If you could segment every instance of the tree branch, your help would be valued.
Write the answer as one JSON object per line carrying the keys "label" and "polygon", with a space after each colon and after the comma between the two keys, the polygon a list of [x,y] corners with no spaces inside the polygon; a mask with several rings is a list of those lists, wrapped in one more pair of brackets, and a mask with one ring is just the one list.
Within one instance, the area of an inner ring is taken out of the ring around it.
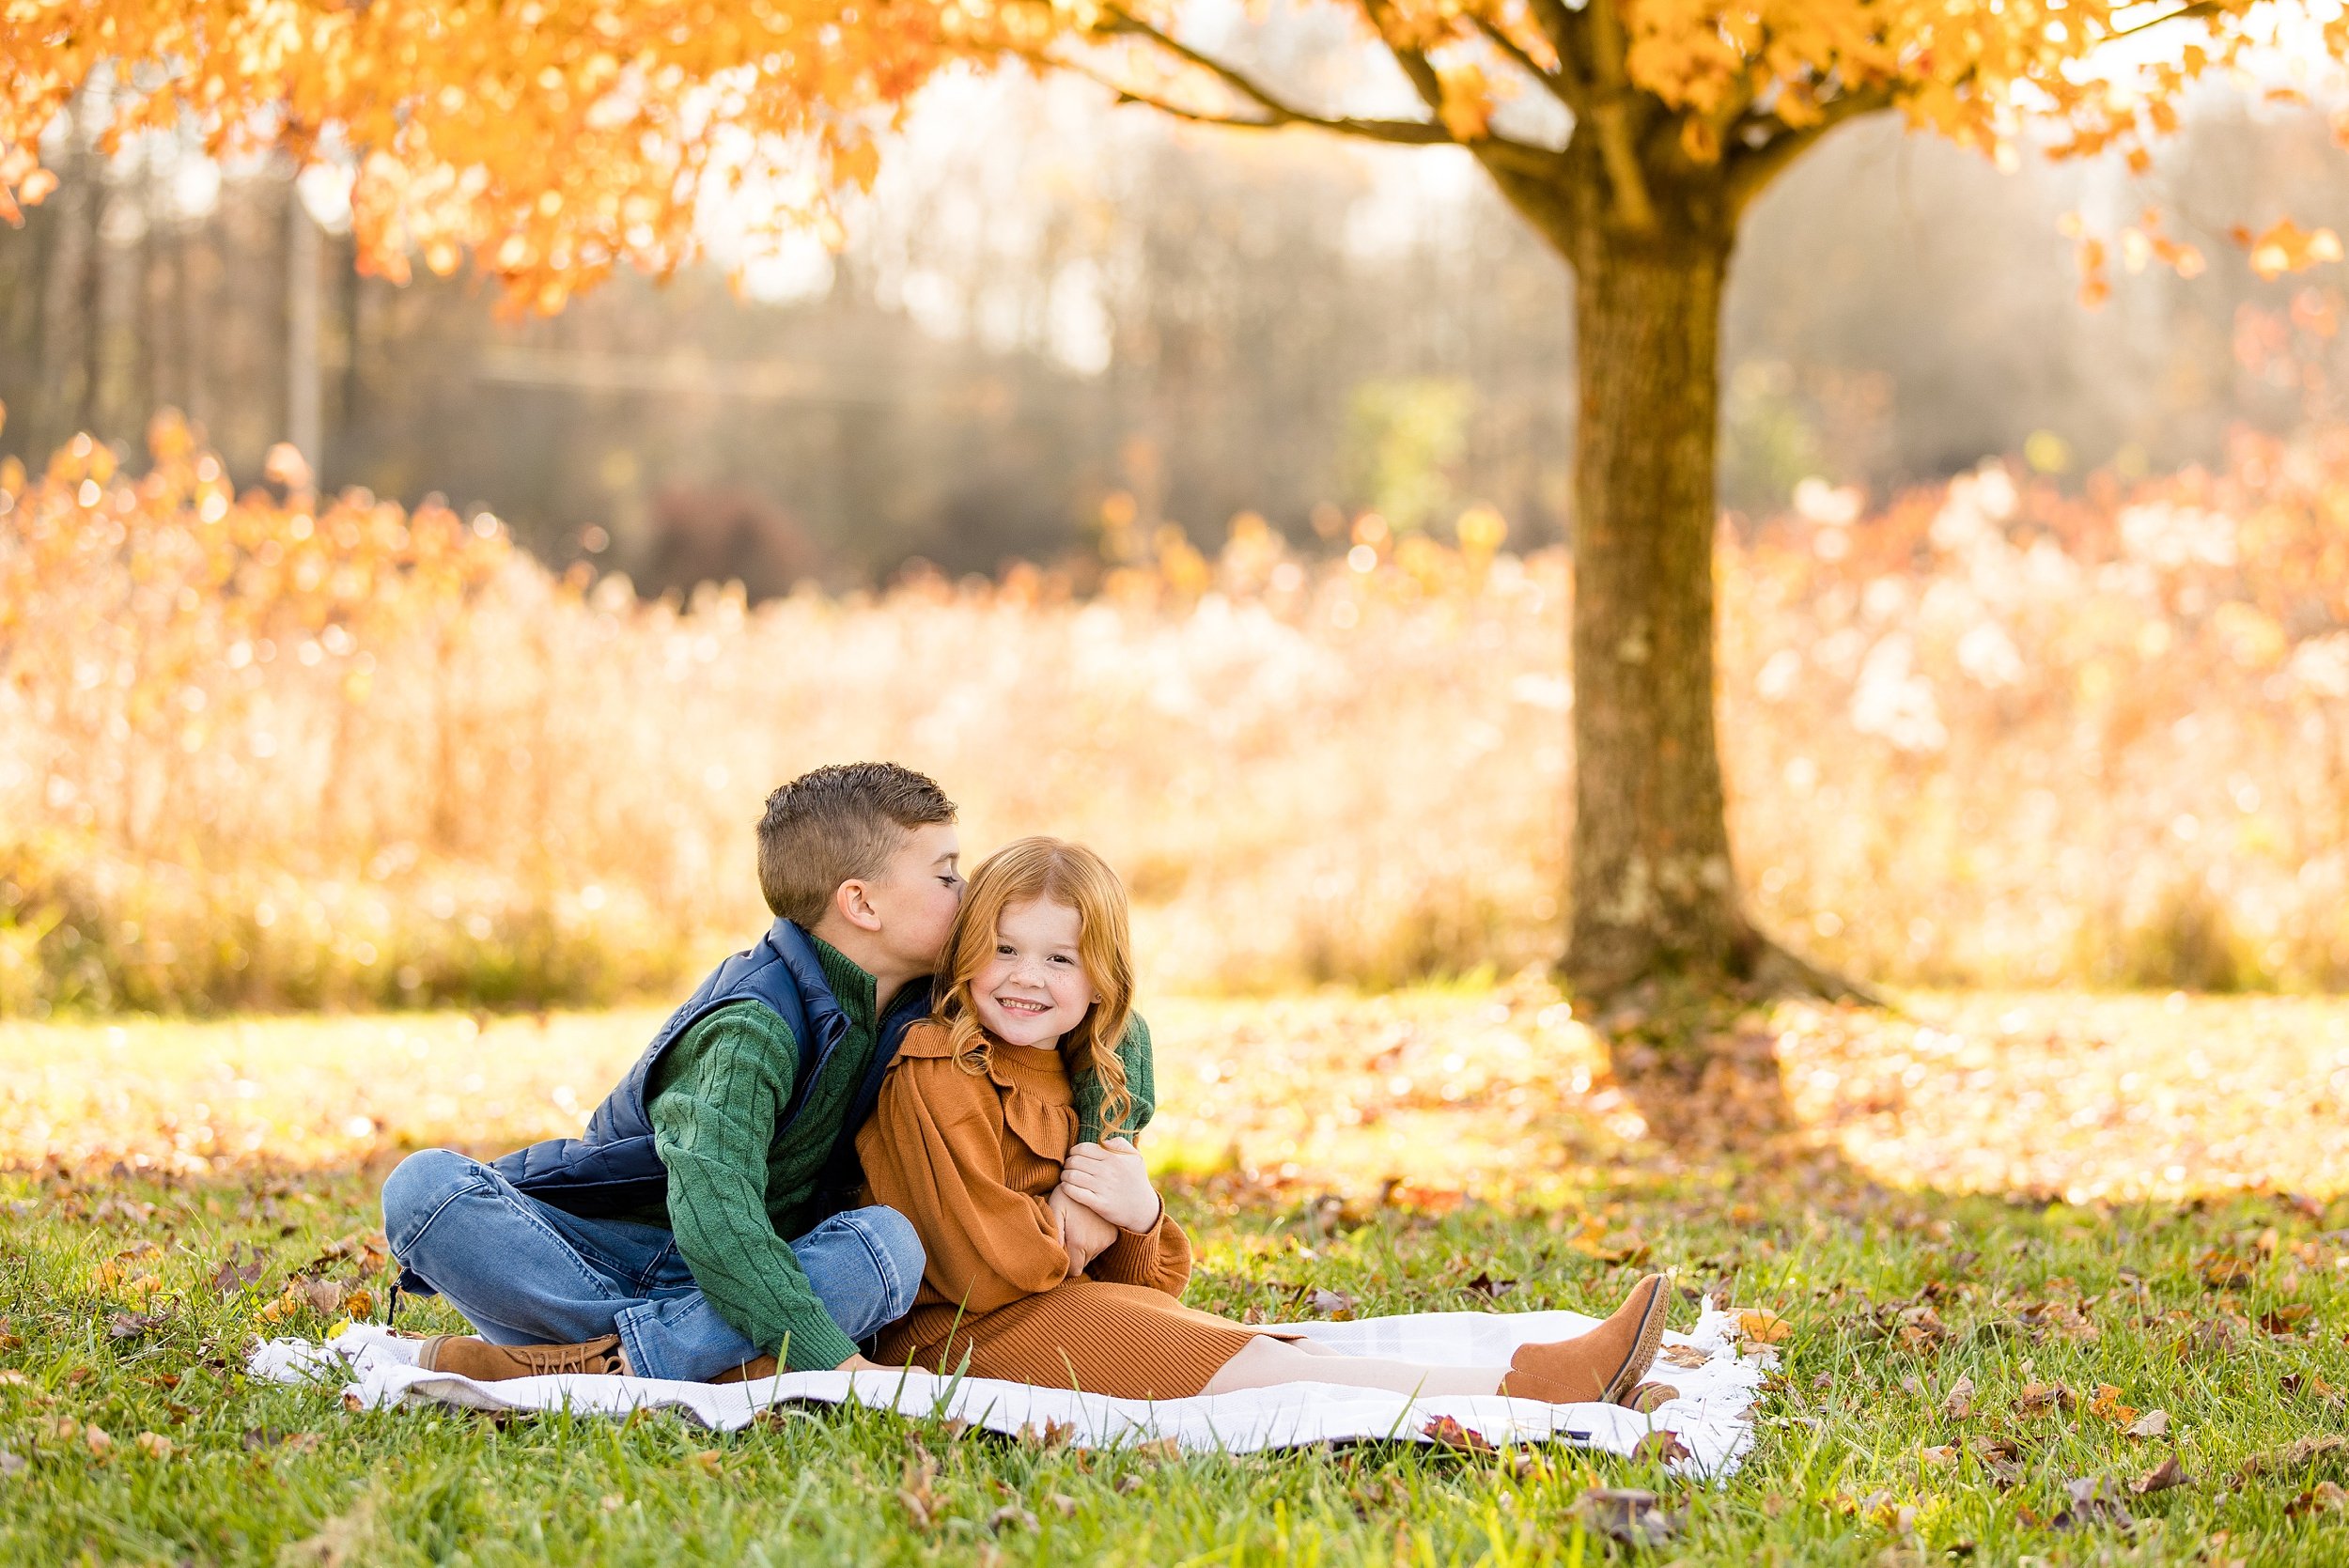
{"label": "tree branch", "polygon": [[1211,112],[1188,109],[1128,85],[1079,63],[1056,59],[1054,65],[1074,70],[1113,89],[1122,100],[1143,103],[1186,119],[1245,129],[1272,129],[1297,124],[1361,138],[1408,145],[1437,145],[1455,140],[1439,119],[1426,121],[1316,115],[1293,106],[1239,70],[1185,43],[1131,13],[1112,6],[1106,13],[1111,20],[1104,32],[1137,36],[1212,76],[1263,111],[1262,118],[1219,116]]}
{"label": "tree branch", "polygon": [[1724,149],[1726,192],[1733,218],[1739,215],[1780,174],[1828,132],[1845,121],[1890,107],[1891,94],[1881,86],[1849,90],[1822,103],[1819,122],[1800,129],[1782,129],[1757,148],[1733,139]]}
{"label": "tree branch", "polygon": [[1626,45],[1615,0],[1584,0],[1590,36],[1594,99],[1589,116],[1597,135],[1601,159],[1613,196],[1618,220],[1627,228],[1641,233],[1655,228],[1657,216],[1639,154],[1637,128],[1632,122],[1636,91],[1628,84],[1625,67]]}
{"label": "tree branch", "polygon": [[1143,105],[1190,122],[1233,129],[1268,131],[1299,126],[1397,145],[1445,145],[1455,140],[1439,122],[1316,116],[1291,109],[1252,94],[1249,96],[1267,111],[1261,118],[1231,116],[1188,107],[1146,92],[1077,61],[1053,56],[1049,63],[1060,70],[1075,71],[1111,89],[1120,101]]}
{"label": "tree branch", "polygon": [[2220,14],[2226,8],[2210,0],[2195,0],[2160,16],[2106,33],[2101,40],[2108,42],[2131,37],[2177,21]]}
{"label": "tree branch", "polygon": [[1529,8],[1561,61],[1561,73],[1586,94],[1592,83],[1587,9],[1572,9],[1562,0],[1528,0]]}
{"label": "tree branch", "polygon": [[[1254,116],[1228,115],[1190,107],[1120,81],[1082,62],[1046,54],[1045,63],[1080,73],[1112,89],[1121,101],[1141,103],[1187,121],[1233,129],[1263,131],[1299,126],[1395,145],[1462,145],[1491,170],[1525,179],[1554,184],[1563,179],[1570,165],[1561,150],[1490,133],[1463,142],[1441,121],[1442,85],[1422,50],[1388,45],[1417,91],[1437,112],[1437,118],[1418,120],[1317,115],[1299,109],[1237,69],[1176,39],[1150,23],[1112,6],[1104,33],[1131,35],[1148,40],[1185,63],[1206,71],[1262,112]],[[1364,0],[1376,8],[1382,0]]]}
{"label": "tree branch", "polygon": [[1495,23],[1481,15],[1473,19],[1474,25],[1499,50],[1523,71],[1533,78],[1554,98],[1578,116],[1584,111],[1587,97],[1563,69],[1554,72],[1544,68],[1521,46]]}
{"label": "tree branch", "polygon": [[1414,46],[1396,43],[1384,16],[1390,8],[1386,0],[1362,0],[1363,8],[1381,39],[1413,88],[1431,110],[1440,117],[1443,107],[1443,94],[1439,77],[1424,51]]}

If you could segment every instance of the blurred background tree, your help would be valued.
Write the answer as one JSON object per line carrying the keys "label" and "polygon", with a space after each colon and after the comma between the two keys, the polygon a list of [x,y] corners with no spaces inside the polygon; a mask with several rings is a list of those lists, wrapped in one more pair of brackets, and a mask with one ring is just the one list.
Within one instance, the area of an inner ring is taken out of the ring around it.
{"label": "blurred background tree", "polygon": [[[2279,6],[2004,7],[1995,22],[1922,8],[1797,5],[1735,12],[1619,4],[1419,11],[1365,0],[1350,34],[1307,16],[1254,25],[1126,11],[967,7],[862,16],[853,5],[476,9],[393,5],[251,12],[128,0],[13,13],[0,49],[12,65],[1,179],[28,199],[52,179],[30,153],[47,129],[76,188],[26,287],[44,375],[85,424],[173,373],[158,335],[103,330],[154,305],[172,258],[108,270],[103,248],[145,240],[109,139],[123,130],[172,132],[194,108],[213,155],[272,145],[348,166],[356,259],[398,278],[413,256],[445,274],[468,253],[521,304],[550,313],[624,265],[668,276],[694,254],[715,207],[750,238],[842,230],[833,191],[871,184],[879,138],[917,89],[949,62],[1019,57],[1105,78],[1181,117],[1266,130],[1299,125],[1466,156],[1575,277],[1535,284],[1523,232],[1460,231],[1521,264],[1513,272],[1439,237],[1317,272],[1268,311],[1237,311],[1221,281],[1254,241],[1236,207],[1210,187],[1187,209],[1163,154],[1121,169],[1170,220],[1116,248],[1083,202],[1044,203],[1022,287],[935,263],[959,239],[951,223],[883,237],[862,277],[853,248],[831,262],[823,304],[762,322],[792,343],[787,362],[677,352],[657,328],[630,339],[626,312],[505,329],[493,344],[427,357],[410,395],[470,442],[525,451],[569,505],[648,536],[669,517],[725,514],[718,552],[758,539],[777,580],[819,557],[806,516],[904,518],[978,560],[1020,543],[988,531],[1041,457],[1035,407],[1060,410],[1066,442],[1095,455],[1044,529],[1112,503],[1144,530],[1224,510],[1210,482],[1176,489],[1178,439],[1200,472],[1255,476],[1248,463],[1198,462],[1200,429],[1282,459],[1244,400],[1226,397],[1236,362],[1294,362],[1292,347],[1392,343],[1398,297],[1442,351],[1340,377],[1301,365],[1325,439],[1321,472],[1232,498],[1292,514],[1304,485],[1430,511],[1429,487],[1515,474],[1485,491],[1525,520],[1562,511],[1576,549],[1577,783],[1569,975],[1591,995],[1665,969],[1750,973],[1773,954],[1742,915],[1730,862],[1714,737],[1712,589],[1722,287],[1748,209],[1834,125],[1894,107],[2011,165],[2036,123],[2055,151],[2119,150],[2139,176],[2195,82],[2295,25],[2300,59],[2339,57],[2341,27]],[[1805,432],[1821,408],[1873,430],[1884,473],[1936,438],[1953,458],[1962,419],[1903,438],[1877,366],[1810,367],[1750,349],[1727,407],[1731,480],[1766,496],[1828,452]],[[709,431],[712,393],[754,432],[785,408],[804,496],[781,508],[750,504],[735,475],[709,474],[710,500],[643,494],[645,458],[626,442],[559,453],[557,391],[599,400],[614,425],[641,430],[647,407]],[[367,410],[367,285],[328,311],[304,207],[280,196],[287,354],[282,427],[319,447],[395,427]],[[1785,238],[1752,341],[1877,340],[1907,284],[1875,286],[1876,247],[1846,241],[1846,182]],[[2030,313],[1917,327],[1916,348],[1979,357],[1985,336],[2027,347],[2052,302]],[[1574,408],[1488,392],[1486,378],[1555,368],[1570,337],[1580,345]],[[914,490],[924,427],[966,442],[948,494]],[[461,358],[520,410],[490,424],[446,392]],[[2178,45],[2104,68],[2092,53],[2155,23],[2180,32]],[[2012,250],[1949,234],[1953,272],[2002,274]],[[2267,275],[2324,256],[2296,229],[2263,235]],[[2025,449],[2049,470],[2103,432],[2031,432]],[[1447,331],[1483,318],[1490,358],[1458,376]],[[1359,84],[1365,114],[1322,113],[1266,85],[1278,75],[1318,102]],[[636,548],[690,574],[714,547],[661,538]],[[2126,259],[2201,259],[2140,223]],[[822,496],[822,475],[873,474],[896,494]],[[1147,365],[1147,390],[1107,400],[1083,384]],[[897,330],[906,318],[958,324],[953,347]],[[1275,228],[1275,242],[1331,250],[1328,227]],[[338,402],[304,383],[332,354],[344,369]],[[382,314],[426,316],[427,290],[376,298]],[[1392,460],[1347,462],[1365,431],[1384,431]],[[920,544],[873,535],[867,571]],[[2146,424],[2144,398],[2113,397],[2112,425]],[[1994,427],[2015,391],[1992,382],[1979,416]],[[946,402],[942,416],[900,406],[910,386]],[[703,331],[739,349],[742,328],[712,318]],[[609,548],[599,523],[578,530],[574,549]],[[973,158],[1004,167],[1003,148],[972,138]],[[460,345],[479,322],[451,310]],[[434,478],[457,468],[428,444]]]}

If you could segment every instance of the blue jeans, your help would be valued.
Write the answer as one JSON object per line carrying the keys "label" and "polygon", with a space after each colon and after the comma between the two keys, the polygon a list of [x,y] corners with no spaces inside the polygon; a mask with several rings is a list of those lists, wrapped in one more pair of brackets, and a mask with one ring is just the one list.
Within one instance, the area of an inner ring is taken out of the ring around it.
{"label": "blue jeans", "polygon": [[[409,1155],[386,1180],[382,1196],[386,1235],[396,1258],[459,1310],[484,1339],[498,1344],[572,1343],[617,1333],[634,1374],[702,1382],[775,1348],[754,1344],[720,1316],[697,1285],[669,1230],[657,1225],[576,1217],[527,1196],[486,1164],[448,1150],[432,1148]],[[893,1209],[876,1205],[837,1214],[789,1244],[816,1294],[843,1334],[860,1342],[909,1312],[920,1284],[925,1255],[911,1224]]]}

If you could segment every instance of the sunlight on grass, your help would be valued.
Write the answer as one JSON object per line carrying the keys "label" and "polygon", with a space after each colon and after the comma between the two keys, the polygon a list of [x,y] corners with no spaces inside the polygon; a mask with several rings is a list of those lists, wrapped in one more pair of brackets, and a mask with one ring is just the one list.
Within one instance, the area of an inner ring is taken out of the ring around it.
{"label": "sunlight on grass", "polygon": [[[2261,1188],[2321,1195],[2349,1189],[2349,1148],[2339,1136],[2349,1082],[2349,1000],[2198,999],[2042,992],[1923,995],[1903,1016],[1789,1003],[1749,1023],[1777,1052],[1788,1098],[1811,1140],[1877,1182],[1959,1191],[2026,1191],[2088,1202]],[[1529,979],[1491,989],[1444,988],[1364,997],[1334,991],[1263,1001],[1168,997],[1147,1008],[1157,1038],[1161,1109],[1146,1143],[1159,1169],[1198,1175],[1241,1170],[1269,1181],[1366,1195],[1392,1181],[1432,1192],[1501,1194],[1573,1183],[1604,1167],[1653,1157],[1641,1109],[1612,1078],[1600,1044],[1547,983]],[[660,1011],[513,1016],[435,1014],[75,1025],[0,1023],[0,1162],[198,1172],[245,1162],[339,1167],[434,1143],[496,1153],[542,1137],[571,1135],[661,1022]]]}

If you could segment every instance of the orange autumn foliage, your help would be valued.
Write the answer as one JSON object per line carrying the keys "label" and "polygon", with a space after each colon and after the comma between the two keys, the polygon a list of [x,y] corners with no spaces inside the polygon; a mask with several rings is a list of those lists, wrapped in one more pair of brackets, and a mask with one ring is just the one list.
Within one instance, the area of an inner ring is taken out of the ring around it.
{"label": "orange autumn foliage", "polygon": [[[1578,121],[1570,157],[1589,134],[1610,199],[1626,219],[1716,178],[1737,208],[1824,131],[1855,115],[1885,110],[2005,160],[2034,127],[2059,156],[2122,150],[2139,169],[2198,83],[2227,77],[2270,27],[2290,22],[2332,67],[2349,55],[2349,11],[2267,0],[2113,4],[2107,0],[2009,0],[1992,8],[1917,0],[1335,0],[1399,62],[1427,108],[1423,116],[1383,119],[1310,112],[1189,41],[1180,0],[597,0],[594,4],[303,0],[261,7],[219,0],[23,0],[0,15],[0,217],[53,190],[39,138],[85,87],[114,137],[197,116],[217,150],[277,144],[303,160],[347,158],[363,262],[398,277],[415,259],[444,272],[469,255],[521,304],[550,312],[623,263],[665,275],[694,254],[694,214],[704,199],[752,185],[773,225],[832,224],[827,194],[871,179],[879,132],[926,82],[957,61],[1078,70],[1184,116],[1264,128],[1302,125],[1389,141],[1468,146],[1498,177],[1556,181],[1558,150],[1501,133],[1494,115],[1527,84],[1561,101]],[[2325,258],[2326,247],[2282,224],[2254,242],[2262,271]],[[2116,65],[2110,45],[2156,26],[2175,41]]]}
{"label": "orange autumn foliage", "polygon": [[112,139],[196,116],[216,153],[278,144],[304,162],[338,151],[355,163],[354,217],[365,264],[402,278],[414,256],[446,273],[469,253],[520,302],[550,312],[622,263],[665,274],[692,255],[693,213],[701,198],[737,181],[770,180],[777,224],[819,217],[823,189],[870,179],[875,128],[951,54],[955,8],[821,0],[575,5],[310,0],[261,7],[219,0],[35,0],[0,10],[0,217],[43,196],[55,181],[39,165],[38,137],[95,76]]}

